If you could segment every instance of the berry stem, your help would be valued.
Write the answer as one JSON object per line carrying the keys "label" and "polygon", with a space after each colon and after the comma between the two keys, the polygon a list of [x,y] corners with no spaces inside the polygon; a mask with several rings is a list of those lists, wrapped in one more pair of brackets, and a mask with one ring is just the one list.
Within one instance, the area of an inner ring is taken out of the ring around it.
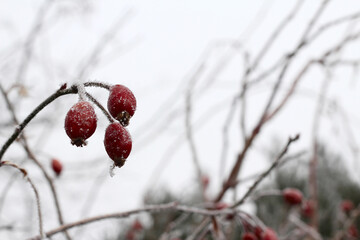
{"label": "berry stem", "polygon": [[98,87],[103,88],[109,90],[110,90],[111,86],[111,85],[105,83],[99,82],[86,82],[85,84],[84,82],[84,87]]}
{"label": "berry stem", "polygon": [[[60,89],[51,95],[36,107],[24,120],[21,124],[16,127],[13,133],[10,137],[1,148],[0,153],[0,160],[1,160],[6,151],[14,141],[18,138],[22,131],[33,118],[43,109],[48,105],[59,97],[69,94],[74,94],[78,93],[78,86],[74,85],[69,88],[65,89]],[[98,82],[87,82],[82,85],[86,87],[89,86],[101,87],[106,89],[109,90],[111,86],[107,84]],[[109,121],[113,123],[113,120],[108,117]],[[100,109],[102,108],[94,102]],[[103,110],[104,114],[106,113]]]}
{"label": "berry stem", "polygon": [[85,92],[86,97],[91,101],[98,107],[100,108],[100,109],[108,119],[111,124],[112,122],[113,124],[114,120],[108,112],[101,103],[96,100],[92,95],[87,92]]}
{"label": "berry stem", "polygon": [[61,96],[69,94],[76,94],[78,91],[76,86],[72,86],[71,88],[66,89],[57,91],[51,95],[36,107],[24,120],[21,124],[16,127],[13,133],[10,137],[5,143],[2,147],[0,151],[0,161],[6,151],[10,146],[18,137],[21,133],[22,131],[27,125],[39,112],[56,99]]}

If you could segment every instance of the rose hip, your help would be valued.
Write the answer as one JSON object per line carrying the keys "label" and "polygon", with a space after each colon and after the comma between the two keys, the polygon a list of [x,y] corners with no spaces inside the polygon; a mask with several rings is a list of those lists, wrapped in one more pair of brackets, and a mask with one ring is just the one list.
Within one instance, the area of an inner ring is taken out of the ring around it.
{"label": "rose hip", "polygon": [[57,177],[58,176],[61,174],[63,167],[60,161],[54,158],[53,158],[51,162],[51,166]]}
{"label": "rose hip", "polygon": [[110,158],[114,161],[115,165],[115,166],[122,167],[124,164],[131,151],[132,147],[132,141],[131,137],[129,133],[120,123],[116,122],[111,124],[107,127],[105,134],[104,143],[104,144],[106,151]]}
{"label": "rose hip", "polygon": [[97,125],[97,118],[94,109],[90,103],[85,101],[80,101],[72,106],[68,112],[65,119],[65,130],[70,139],[72,144],[81,147],[87,144],[85,140],[92,136],[96,129]]}
{"label": "rose hip", "polygon": [[302,204],[301,211],[302,215],[309,218],[309,217],[313,216],[315,208],[315,205],[313,201],[312,200],[308,200],[306,201]]}
{"label": "rose hip", "polygon": [[297,189],[293,188],[288,188],[284,189],[282,193],[283,193],[283,197],[286,202],[291,205],[297,205],[301,203],[302,201],[303,196],[301,192]]}
{"label": "rose hip", "polygon": [[353,211],[354,206],[353,202],[350,200],[343,200],[341,204],[341,210],[346,213],[350,213],[351,211],[352,209]]}
{"label": "rose hip", "polygon": [[242,239],[243,240],[258,240],[258,238],[252,233],[248,233],[250,232],[243,234]]}
{"label": "rose hip", "polygon": [[109,96],[107,104],[108,109],[111,115],[120,122],[123,126],[127,126],[129,123],[130,118],[134,115],[136,108],[136,99],[134,95],[131,91],[131,90],[126,87],[122,85],[118,84],[111,87]]}
{"label": "rose hip", "polygon": [[269,228],[268,228],[262,233],[261,240],[278,240],[277,234],[276,233],[273,229]]}

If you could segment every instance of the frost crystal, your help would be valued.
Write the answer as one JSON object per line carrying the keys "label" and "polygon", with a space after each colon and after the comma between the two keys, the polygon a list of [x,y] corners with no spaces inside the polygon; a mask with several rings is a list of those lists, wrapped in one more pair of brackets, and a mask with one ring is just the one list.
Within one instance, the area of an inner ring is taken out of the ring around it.
{"label": "frost crystal", "polygon": [[111,165],[109,169],[109,173],[110,177],[113,177],[115,174],[115,166],[116,168],[115,163]]}
{"label": "frost crystal", "polygon": [[77,83],[79,84],[76,84],[78,91],[78,92],[80,99],[84,100],[85,98],[86,100],[86,93],[85,95],[86,91],[84,85],[81,83]]}

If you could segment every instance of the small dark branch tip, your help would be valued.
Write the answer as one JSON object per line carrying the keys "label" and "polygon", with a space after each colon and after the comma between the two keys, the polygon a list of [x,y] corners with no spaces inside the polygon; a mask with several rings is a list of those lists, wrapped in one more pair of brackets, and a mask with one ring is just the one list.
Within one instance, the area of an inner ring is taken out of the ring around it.
{"label": "small dark branch tip", "polygon": [[296,141],[300,138],[300,134],[299,133],[295,135],[295,137],[289,139],[289,141],[294,142],[292,141]]}
{"label": "small dark branch tip", "polygon": [[63,90],[67,88],[67,83],[65,83],[61,85],[59,89],[59,90]]}

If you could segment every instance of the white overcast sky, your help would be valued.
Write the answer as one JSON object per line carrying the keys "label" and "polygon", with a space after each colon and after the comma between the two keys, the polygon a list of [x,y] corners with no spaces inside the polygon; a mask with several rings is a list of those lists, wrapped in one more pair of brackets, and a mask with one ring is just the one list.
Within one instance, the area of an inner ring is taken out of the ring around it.
{"label": "white overcast sky", "polygon": [[[237,92],[244,65],[240,51],[235,54],[224,43],[235,40],[254,57],[274,29],[295,5],[297,1],[273,0],[253,0],[249,1],[229,0],[189,0],[79,1],[56,0],[44,20],[45,24],[39,37],[34,44],[36,49],[24,81],[29,90],[29,96],[16,108],[21,119],[44,98],[56,90],[61,83],[92,80],[96,80],[112,84],[121,83],[131,88],[137,97],[138,107],[129,129],[133,137],[133,150],[126,165],[111,179],[108,173],[110,164],[102,145],[106,119],[97,111],[99,120],[97,132],[89,140],[89,145],[81,149],[71,146],[63,128],[63,120],[67,111],[77,100],[76,96],[64,97],[58,100],[38,117],[50,115],[53,121],[51,126],[29,125],[28,135],[45,166],[52,155],[63,161],[65,168],[63,176],[56,181],[67,222],[78,220],[82,216],[81,210],[92,186],[97,184],[101,187],[91,210],[87,216],[130,209],[140,205],[145,189],[154,187],[154,170],[162,168],[161,174],[156,174],[156,186],[165,186],[183,194],[194,189],[195,171],[188,146],[184,139],[185,120],[184,109],[186,84],[195,68],[204,55],[208,56],[205,75],[196,86],[192,118],[196,128],[195,137],[201,165],[206,173],[212,176],[211,189],[214,194],[220,185],[219,172],[222,127],[233,96]],[[316,97],[324,77],[315,66],[302,83],[298,94],[275,120],[266,128],[250,153],[243,170],[244,176],[265,169],[268,160],[262,151],[271,149],[275,140],[284,145],[289,135],[301,133],[301,141],[292,149],[299,150],[310,147],[312,134],[311,130]],[[34,0],[1,0],[0,5],[0,82],[7,87],[13,83],[23,43],[34,23],[37,14],[44,1]],[[329,91],[329,99],[336,100],[347,112],[352,130],[358,142],[360,97],[358,84],[350,69],[340,69],[334,73],[334,80]],[[294,47],[321,1],[307,0],[293,22],[287,27],[263,62],[262,68],[269,66],[282,55]],[[330,121],[326,118],[320,131],[320,136],[348,157],[349,166],[355,166],[341,119]],[[81,79],[77,79],[79,70],[101,37],[126,13],[130,14],[125,23],[118,28],[115,36],[103,51],[98,65],[85,72]],[[300,56],[288,75],[293,76],[306,60],[323,52],[326,47],[338,42],[350,26],[344,25],[328,32]],[[45,230],[51,229],[57,225],[51,198],[49,191],[41,175],[32,164],[27,163],[30,175],[34,177],[43,193],[41,197],[45,211]],[[247,120],[249,133],[264,106],[271,84],[262,84],[250,93]],[[360,10],[360,1],[350,0],[333,0],[319,21],[318,25]],[[240,131],[236,123],[231,124],[229,153],[226,168],[227,172],[242,144],[239,140]],[[216,78],[213,84],[208,86],[206,78],[220,60],[230,54],[234,54],[228,65]],[[24,208],[13,209],[9,207],[0,218],[10,222],[22,216]],[[110,227],[100,224],[86,229],[89,233],[83,239],[95,239]],[[342,53],[348,59],[360,58],[360,44],[353,44]],[[90,89],[102,103],[106,103],[106,92],[100,89]],[[17,156],[20,148],[12,146],[7,156]],[[170,111],[175,111],[174,121],[163,121]],[[11,132],[9,130],[0,130],[2,143]],[[162,110],[149,125],[149,119],[162,106]],[[16,198],[23,194],[14,190],[8,198]],[[5,103],[0,99],[0,110],[5,112]],[[26,189],[20,181],[14,188]],[[20,205],[24,205],[24,200],[18,200]],[[360,29],[355,24],[352,29]],[[217,42],[217,47],[210,49]]]}

